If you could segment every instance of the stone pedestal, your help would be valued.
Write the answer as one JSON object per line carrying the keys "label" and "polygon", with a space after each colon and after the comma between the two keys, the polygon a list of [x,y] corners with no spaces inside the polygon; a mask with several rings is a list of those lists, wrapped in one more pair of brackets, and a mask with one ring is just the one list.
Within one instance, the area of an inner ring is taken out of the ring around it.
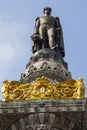
{"label": "stone pedestal", "polygon": [[0,101],[0,130],[47,130],[45,129],[50,130],[87,130],[87,120],[86,122],[87,106],[86,99],[50,99],[48,100],[35,100],[27,101],[29,100],[21,101],[5,101],[7,102]]}
{"label": "stone pedestal", "polygon": [[26,66],[26,70],[25,72],[21,74],[21,79],[19,79],[23,82],[27,82],[31,83],[31,82],[35,81],[36,78],[43,76],[47,77],[53,80],[58,81],[60,82],[65,81],[71,78],[72,78],[71,74],[68,70],[68,65],[64,60],[59,50],[58,49],[54,50],[53,50],[49,48],[45,48],[47,49],[43,49],[35,53],[34,54],[29,61],[29,62]]}

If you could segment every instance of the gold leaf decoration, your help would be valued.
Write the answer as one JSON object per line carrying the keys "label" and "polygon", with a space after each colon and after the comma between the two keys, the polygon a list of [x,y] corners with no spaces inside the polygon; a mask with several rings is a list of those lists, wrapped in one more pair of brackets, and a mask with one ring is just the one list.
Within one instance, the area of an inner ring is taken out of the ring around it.
{"label": "gold leaf decoration", "polygon": [[70,79],[66,81],[62,82],[55,82],[55,83],[51,81],[52,80],[46,77],[43,76],[38,78],[32,83],[28,83],[16,81],[12,81],[10,82],[6,80],[3,81],[2,89],[2,93],[4,98],[4,100],[24,100],[41,99],[48,99],[52,98],[50,99],[63,98],[84,98],[85,94],[85,87],[83,81],[83,79],[82,78],[78,78],[77,80]]}

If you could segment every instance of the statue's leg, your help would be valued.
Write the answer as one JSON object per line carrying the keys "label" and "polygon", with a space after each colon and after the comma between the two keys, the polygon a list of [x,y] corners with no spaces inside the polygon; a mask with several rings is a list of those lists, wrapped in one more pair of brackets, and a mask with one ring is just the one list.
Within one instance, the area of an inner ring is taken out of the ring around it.
{"label": "statue's leg", "polygon": [[49,48],[48,40],[47,31],[46,27],[47,29],[46,25],[41,25],[39,29],[39,34],[42,36],[43,40],[42,48],[44,49],[45,48]]}
{"label": "statue's leg", "polygon": [[49,28],[47,32],[48,33],[49,45],[52,50],[55,46],[55,29],[53,28]]}

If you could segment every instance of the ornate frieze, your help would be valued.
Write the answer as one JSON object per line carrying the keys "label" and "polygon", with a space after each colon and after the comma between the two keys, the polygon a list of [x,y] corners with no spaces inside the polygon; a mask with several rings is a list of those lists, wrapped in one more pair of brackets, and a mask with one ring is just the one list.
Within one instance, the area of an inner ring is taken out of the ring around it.
{"label": "ornate frieze", "polygon": [[3,80],[2,91],[4,98],[4,100],[24,100],[41,99],[54,99],[63,98],[61,99],[66,98],[84,98],[85,96],[85,87],[83,81],[83,79],[82,78],[78,78],[77,80],[70,79],[66,81],[62,82],[59,82],[53,81],[50,79],[46,77],[43,76],[38,78],[34,81],[36,82],[28,83],[16,81],[12,81],[10,82],[6,80],[4,82]]}

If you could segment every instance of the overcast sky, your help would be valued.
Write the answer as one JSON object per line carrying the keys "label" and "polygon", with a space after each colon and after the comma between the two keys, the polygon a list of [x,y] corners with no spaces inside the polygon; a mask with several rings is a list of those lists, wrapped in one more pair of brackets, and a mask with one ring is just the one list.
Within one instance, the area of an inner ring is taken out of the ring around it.
{"label": "overcast sky", "polygon": [[[20,80],[20,75],[25,71],[26,67],[26,65],[32,55],[31,48],[31,42],[32,44],[30,37],[32,35],[35,21],[35,18],[43,15],[43,8],[46,6],[50,6],[52,9],[52,15],[55,17],[59,17],[60,19],[63,31],[64,42],[65,46],[65,60],[68,64],[69,71],[72,73],[72,78],[76,79],[79,77],[83,77],[84,79],[85,86],[87,86],[87,0],[0,0],[0,87],[2,84],[3,80],[7,79],[7,80],[11,81],[12,80]],[[0,94],[0,99],[2,99],[2,94]]]}

